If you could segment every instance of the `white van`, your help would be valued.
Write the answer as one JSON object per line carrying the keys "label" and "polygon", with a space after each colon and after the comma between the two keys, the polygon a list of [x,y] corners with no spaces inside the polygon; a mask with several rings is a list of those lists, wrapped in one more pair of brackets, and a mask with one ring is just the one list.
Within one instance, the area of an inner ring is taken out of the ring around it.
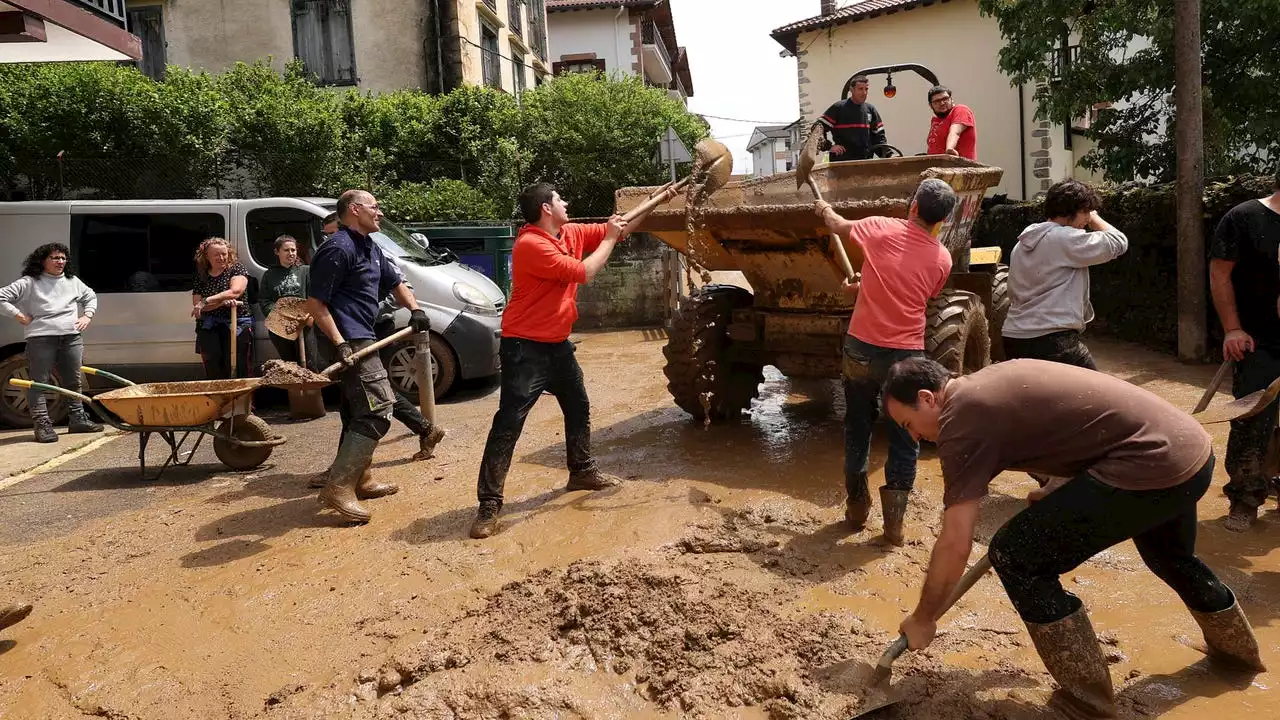
{"label": "white van", "polygon": [[[73,270],[98,294],[99,309],[85,336],[85,362],[138,382],[204,378],[203,369],[195,349],[195,324],[190,316],[194,255],[200,241],[215,236],[227,238],[251,276],[248,301],[256,301],[258,282],[266,269],[276,263],[272,244],[282,233],[296,237],[305,262],[323,239],[322,219],[336,207],[336,200],[321,198],[269,198],[265,199],[22,202],[0,203],[0,285],[19,278],[25,256],[42,244],[58,241],[70,247]],[[437,394],[446,395],[458,378],[482,378],[498,373],[501,314],[506,303],[501,289],[484,275],[459,264],[450,252],[430,248],[425,241],[384,220],[374,238],[386,255],[395,258],[430,321]],[[10,377],[27,378],[22,326],[5,320],[0,323],[0,423],[30,426],[24,392],[7,384]],[[415,395],[412,343],[398,347],[389,370],[393,384],[403,391]],[[255,364],[277,356],[255,306]],[[396,315],[397,328],[407,325],[409,312],[402,309]],[[63,402],[49,407],[57,421]]]}

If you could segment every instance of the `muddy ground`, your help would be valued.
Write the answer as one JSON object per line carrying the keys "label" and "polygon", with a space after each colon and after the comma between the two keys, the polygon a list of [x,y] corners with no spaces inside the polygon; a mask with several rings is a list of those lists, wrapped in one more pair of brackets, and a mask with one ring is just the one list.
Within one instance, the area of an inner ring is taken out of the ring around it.
{"label": "muddy ground", "polygon": [[[548,395],[531,415],[509,479],[501,534],[485,541],[467,540],[478,460],[498,395],[482,392],[440,408],[450,433],[431,462],[407,462],[417,445],[397,423],[377,456],[377,473],[402,485],[399,495],[369,502],[375,517],[367,526],[346,526],[332,513],[320,512],[305,481],[331,459],[337,435],[337,414],[305,424],[275,424],[290,441],[252,474],[225,473],[203,446],[191,466],[149,483],[137,480],[135,436],[126,436],[0,492],[0,602],[21,596],[37,603],[33,616],[0,636],[0,718],[71,718],[845,718],[862,699],[867,672],[915,601],[939,514],[940,480],[934,455],[925,450],[904,549],[880,543],[878,510],[863,533],[842,531],[841,406],[835,384],[786,382],[773,372],[750,419],[735,428],[693,424],[666,397],[661,369],[661,330],[584,335],[579,351],[593,402],[596,451],[604,467],[631,480],[612,492],[565,494],[561,417]],[[1220,679],[1179,636],[1196,636],[1194,623],[1171,592],[1145,570],[1127,543],[1091,561],[1063,581],[1086,601],[1106,648],[1125,717],[1276,717],[1280,710],[1271,675]],[[941,622],[939,637],[929,651],[904,655],[894,673],[907,698],[878,718],[1040,718],[1051,683],[994,576],[986,578]],[[1280,665],[1280,516],[1270,510],[1252,532],[1234,536],[1218,526],[1226,510],[1222,471],[1201,506],[1201,555],[1237,592],[1255,626],[1267,662]],[[1103,368],[1190,408],[1213,373],[1133,348],[1093,341]],[[1021,475],[1005,474],[985,502],[979,540],[985,542],[1034,485]],[[1217,428],[1216,448],[1225,449],[1225,428]],[[883,445],[872,455],[878,480]]]}

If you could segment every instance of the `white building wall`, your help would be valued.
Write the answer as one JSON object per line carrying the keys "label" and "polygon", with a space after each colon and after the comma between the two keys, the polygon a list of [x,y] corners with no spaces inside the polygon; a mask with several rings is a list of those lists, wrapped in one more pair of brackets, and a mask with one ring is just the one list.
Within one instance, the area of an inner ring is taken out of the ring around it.
{"label": "white building wall", "polygon": [[595,52],[597,58],[604,59],[606,75],[634,75],[633,64],[635,60],[631,33],[638,31],[625,10],[619,15],[617,9],[594,10],[550,13],[548,17],[549,54],[548,63],[559,61],[561,56]]}

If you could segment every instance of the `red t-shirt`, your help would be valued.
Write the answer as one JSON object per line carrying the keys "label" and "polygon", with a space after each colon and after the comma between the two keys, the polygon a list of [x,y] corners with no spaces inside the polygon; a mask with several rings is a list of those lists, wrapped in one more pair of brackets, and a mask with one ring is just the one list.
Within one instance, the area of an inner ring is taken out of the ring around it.
{"label": "red t-shirt", "polygon": [[605,237],[607,226],[603,224],[571,224],[562,225],[558,239],[533,224],[526,224],[520,229],[512,251],[512,288],[509,302],[503,314],[502,327],[503,336],[552,343],[566,341],[578,316],[576,301],[578,286],[586,281],[586,269],[580,258],[595,250]]}
{"label": "red t-shirt", "polygon": [[931,120],[930,128],[927,140],[927,154],[945,154],[947,141],[951,127],[955,123],[960,123],[966,126],[958,139],[956,149],[960,157],[976,161],[976,126],[974,116],[969,107],[957,103],[945,117],[940,118],[935,114]]}
{"label": "red t-shirt", "polygon": [[867,343],[886,348],[912,350],[924,350],[925,317],[928,301],[943,289],[952,267],[951,255],[937,240],[918,225],[903,219],[874,216],[853,222],[850,240],[860,245],[864,256],[861,283],[848,333]]}

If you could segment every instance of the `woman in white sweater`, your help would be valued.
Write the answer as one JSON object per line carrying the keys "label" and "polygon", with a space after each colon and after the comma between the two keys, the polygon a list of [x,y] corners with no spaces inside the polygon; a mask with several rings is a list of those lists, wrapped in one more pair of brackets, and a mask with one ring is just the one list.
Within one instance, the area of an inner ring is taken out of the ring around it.
{"label": "woman in white sweater", "polygon": [[[0,289],[0,312],[16,320],[25,327],[26,353],[31,380],[48,384],[56,366],[63,387],[77,392],[81,391],[80,368],[83,362],[83,343],[81,333],[90,323],[96,311],[97,301],[95,292],[66,269],[70,250],[61,243],[50,243],[37,248],[26,258],[22,278]],[[33,388],[28,393],[29,410],[34,422],[35,441],[45,443],[58,442],[49,417],[44,393]],[[69,399],[69,431],[73,433],[94,433],[103,431],[102,425],[92,422],[79,400]]]}

